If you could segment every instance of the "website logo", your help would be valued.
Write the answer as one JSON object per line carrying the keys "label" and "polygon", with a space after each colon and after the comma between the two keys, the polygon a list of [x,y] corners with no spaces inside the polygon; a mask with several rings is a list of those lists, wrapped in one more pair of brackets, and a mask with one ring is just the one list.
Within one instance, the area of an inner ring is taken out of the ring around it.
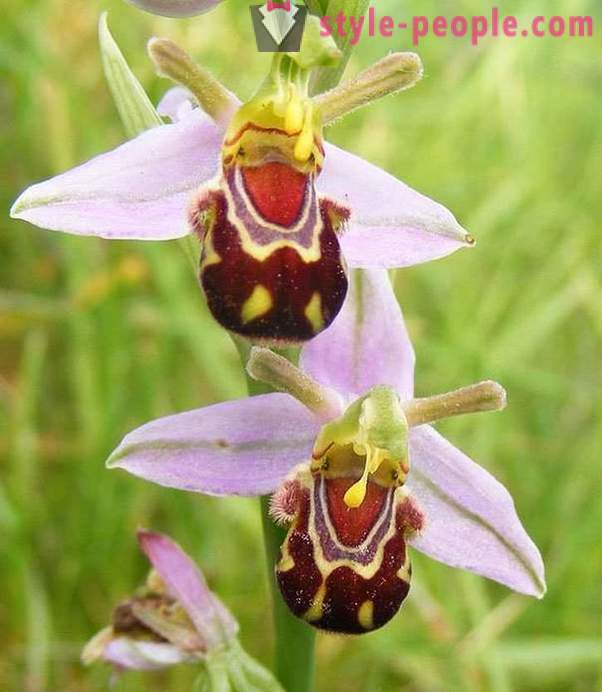
{"label": "website logo", "polygon": [[257,49],[261,52],[299,52],[308,8],[302,5],[296,5],[290,0],[279,2],[268,0],[264,5],[251,5],[250,10],[256,39]]}

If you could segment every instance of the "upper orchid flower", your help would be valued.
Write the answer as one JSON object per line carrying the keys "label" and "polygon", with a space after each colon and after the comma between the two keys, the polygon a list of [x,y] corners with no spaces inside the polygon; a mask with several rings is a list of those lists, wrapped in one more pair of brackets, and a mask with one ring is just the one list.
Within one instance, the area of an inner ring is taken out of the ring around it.
{"label": "upper orchid flower", "polygon": [[116,669],[153,670],[183,662],[204,664],[209,680],[209,689],[244,692],[252,688],[269,692],[283,692],[274,678],[245,652],[237,641],[238,625],[231,613],[209,589],[201,571],[184,551],[166,535],[145,531],[138,531],[139,544],[153,566],[144,586],[138,589],[132,597],[119,604],[114,611],[111,625],[103,629],[88,642],[82,654],[83,663],[88,664],[100,659],[112,664]]}
{"label": "upper orchid flower", "polygon": [[166,486],[210,494],[259,495],[276,491],[272,501],[273,518],[291,524],[276,571],[283,596],[294,612],[316,626],[335,631],[361,632],[381,626],[396,612],[409,589],[410,571],[406,543],[445,563],[491,578],[523,593],[540,597],[545,591],[543,566],[540,554],[519,521],[510,495],[499,482],[425,423],[452,415],[502,408],[506,397],[502,387],[488,381],[444,395],[413,399],[414,357],[400,310],[387,277],[383,270],[370,270],[353,282],[348,300],[332,326],[302,349],[300,370],[264,348],[252,351],[248,366],[250,375],[284,391],[220,404],[156,420],[128,434],[107,464]]}
{"label": "upper orchid flower", "polygon": [[126,0],[131,4],[141,9],[153,14],[174,18],[189,17],[204,13],[212,9],[219,4],[223,0]]}
{"label": "upper orchid flower", "polygon": [[338,57],[337,48],[318,36],[316,24],[309,17],[300,53],[276,54],[270,74],[255,96],[244,105],[168,40],[153,39],[148,48],[161,73],[187,85],[202,108],[174,108],[173,93],[163,110],[172,114],[172,124],[155,127],[115,149],[61,175],[28,188],[13,205],[11,215],[48,229],[109,238],[156,240],[179,238],[194,232],[202,243],[201,280],[213,315],[226,328],[252,340],[274,344],[304,342],[326,328],[339,312],[347,291],[347,267],[402,267],[441,257],[474,242],[449,211],[365,161],[322,140],[322,128],[340,116],[378,97],[413,85],[423,73],[419,57],[408,52],[390,55],[346,84],[313,98],[307,93],[311,68],[330,63]]}

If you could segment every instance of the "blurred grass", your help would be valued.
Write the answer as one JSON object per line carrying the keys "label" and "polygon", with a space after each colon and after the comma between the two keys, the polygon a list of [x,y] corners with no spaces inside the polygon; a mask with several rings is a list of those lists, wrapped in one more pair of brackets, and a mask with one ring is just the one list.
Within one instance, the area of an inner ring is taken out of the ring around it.
{"label": "blurred grass", "polygon": [[[600,498],[602,347],[602,194],[602,53],[599,35],[592,39],[492,39],[475,48],[457,39],[425,39],[419,49],[426,66],[426,79],[414,90],[354,114],[331,131],[332,139],[395,173],[411,185],[448,205],[478,238],[477,248],[439,262],[396,273],[396,285],[418,353],[417,389],[420,394],[442,391],[488,376],[507,386],[511,404],[503,414],[455,420],[440,426],[453,441],[495,473],[513,492],[521,517],[546,557],[549,593],[540,603],[415,555],[413,596],[390,627],[361,639],[320,638],[318,690],[602,690],[602,502]],[[81,643],[105,623],[113,604],[139,582],[147,567],[135,548],[134,529],[141,524],[171,533],[201,562],[212,585],[241,619],[245,646],[266,661],[270,646],[258,511],[253,500],[216,500],[157,488],[103,467],[103,460],[125,432],[152,417],[241,395],[244,387],[232,346],[210,319],[194,279],[176,244],[111,243],[44,232],[6,218],[0,220],[0,453],[2,460],[0,483],[0,688],[10,690],[93,690],[106,688],[109,674],[102,666],[84,671],[78,661]],[[124,137],[101,73],[96,37],[98,12],[107,8],[112,29],[135,71],[156,100],[167,84],[154,76],[143,50],[152,33],[177,39],[244,98],[250,94],[267,64],[255,51],[245,4],[232,1],[198,20],[170,21],[144,15],[119,0],[5,0],[0,28],[0,198],[5,211],[20,189],[119,143]],[[456,2],[382,0],[376,8],[400,18],[418,14],[481,14],[485,6],[475,0]],[[504,2],[504,10],[526,18],[541,14],[595,14],[599,29],[599,5],[593,0],[534,2]],[[192,673],[186,668],[166,673],[124,676],[115,690],[189,689]],[[401,37],[363,40],[351,62],[352,72],[389,50],[411,48]]]}

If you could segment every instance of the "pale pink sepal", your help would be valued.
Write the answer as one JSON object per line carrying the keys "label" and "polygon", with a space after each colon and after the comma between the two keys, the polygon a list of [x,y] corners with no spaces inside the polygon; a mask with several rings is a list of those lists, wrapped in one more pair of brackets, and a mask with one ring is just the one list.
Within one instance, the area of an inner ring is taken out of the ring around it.
{"label": "pale pink sepal", "polygon": [[539,551],[520,522],[511,496],[502,484],[443,437],[430,426],[424,425],[410,431],[410,471],[408,486],[426,513],[427,523],[423,534],[412,541],[413,546],[432,557],[451,566],[465,569],[499,582],[518,592],[541,598],[546,590],[543,562]]}
{"label": "pale pink sepal", "polygon": [[137,476],[164,486],[214,495],[258,495],[270,493],[278,486],[293,467],[311,457],[312,446],[320,424],[304,406],[288,395],[273,393],[219,404],[162,418],[148,423],[128,434],[108,460],[107,467],[121,468]]}
{"label": "pale pink sepal", "polygon": [[319,381],[346,395],[362,395],[375,385],[386,384],[395,388],[403,400],[413,397],[413,385],[415,356],[399,306],[386,271],[381,269],[351,271],[349,293],[341,311],[331,326],[303,347],[300,358],[301,367]]}
{"label": "pale pink sepal", "polygon": [[178,122],[154,128],[112,150],[60,175],[27,188],[16,201],[10,215],[46,229],[113,239],[166,240],[186,236],[190,231],[187,219],[187,211],[192,191],[216,174],[222,135],[211,119],[198,108]]}
{"label": "pale pink sepal", "polygon": [[446,256],[460,248],[470,246],[474,242],[465,229],[461,227],[451,212],[440,204],[417,192],[385,171],[351,153],[327,144],[323,170],[318,180],[319,191],[348,206],[352,212],[348,229],[341,235],[341,245],[346,259],[350,266],[359,268],[374,267],[392,268],[409,266]]}

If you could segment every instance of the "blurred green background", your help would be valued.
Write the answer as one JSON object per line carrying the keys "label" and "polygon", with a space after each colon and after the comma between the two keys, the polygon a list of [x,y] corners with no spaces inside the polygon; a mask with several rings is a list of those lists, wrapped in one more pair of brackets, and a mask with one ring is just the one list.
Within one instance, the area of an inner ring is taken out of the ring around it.
{"label": "blurred green background", "polygon": [[[544,554],[550,591],[542,602],[518,596],[497,585],[414,555],[414,590],[399,616],[385,629],[358,639],[319,637],[318,689],[331,692],[363,690],[602,690],[602,433],[600,393],[602,385],[602,45],[597,35],[590,39],[489,39],[476,48],[466,39],[425,38],[419,48],[427,73],[416,89],[354,114],[328,132],[334,141],[370,159],[451,208],[478,240],[476,249],[396,274],[396,286],[418,354],[417,389],[420,394],[443,391],[484,378],[496,378],[508,388],[510,404],[506,412],[450,421],[440,426],[450,439],[497,475],[511,490],[524,523]],[[138,525],[169,532],[203,565],[210,583],[241,620],[243,645],[261,660],[269,660],[271,640],[257,501],[207,498],[156,487],[120,472],[105,470],[103,462],[125,432],[151,418],[244,394],[239,364],[227,336],[209,319],[203,298],[177,243],[108,242],[47,232],[7,219],[7,210],[20,189],[120,143],[124,136],[101,72],[95,29],[100,11],[108,8],[111,30],[143,84],[157,100],[168,84],[154,75],[145,54],[145,41],[154,34],[175,38],[242,97],[249,96],[269,62],[255,50],[246,3],[230,0],[212,14],[184,22],[155,18],[116,0],[4,0],[0,28],[0,228],[0,457],[0,689],[33,691],[106,689],[110,675],[103,665],[84,670],[78,661],[81,644],[107,622],[112,606],[142,580],[147,568],[133,537]],[[480,14],[489,9],[482,1],[377,0],[376,9],[400,19],[417,14]],[[599,34],[600,2],[583,0],[506,1],[503,10],[527,19],[539,14],[594,14]],[[165,673],[124,675],[114,690],[187,690],[193,674],[187,667]],[[362,40],[349,65],[349,75],[390,50],[411,48],[408,35]]]}

